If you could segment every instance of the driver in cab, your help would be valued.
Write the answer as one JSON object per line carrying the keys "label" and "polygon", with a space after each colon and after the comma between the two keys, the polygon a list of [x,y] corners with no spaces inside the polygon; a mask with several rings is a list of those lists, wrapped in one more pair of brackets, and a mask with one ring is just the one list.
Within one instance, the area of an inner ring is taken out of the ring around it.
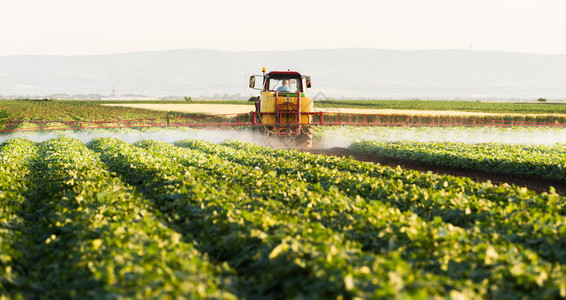
{"label": "driver in cab", "polygon": [[289,81],[287,80],[283,80],[282,83],[282,87],[281,85],[278,89],[277,87],[277,91],[281,93],[281,92],[285,92],[289,93],[293,91],[292,90],[289,85]]}

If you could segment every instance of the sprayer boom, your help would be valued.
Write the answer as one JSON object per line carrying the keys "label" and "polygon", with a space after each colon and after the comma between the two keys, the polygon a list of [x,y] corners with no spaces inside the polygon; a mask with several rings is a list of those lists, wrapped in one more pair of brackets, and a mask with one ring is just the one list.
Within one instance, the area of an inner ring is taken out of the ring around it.
{"label": "sprayer boom", "polygon": [[[258,120],[274,118],[276,114],[256,112],[242,114],[202,115],[190,115],[186,116],[110,121],[99,121],[95,122],[81,121],[8,121],[0,132],[42,131],[115,128],[158,127],[211,127],[260,128],[265,125]],[[302,112],[301,116],[308,116],[308,122],[293,124],[271,125],[284,127],[303,126],[436,126],[472,126],[505,127],[519,126],[524,127],[555,127],[562,128],[566,127],[565,123],[536,122],[500,119],[487,119],[435,116],[417,116],[345,113],[311,112]],[[23,127],[24,123],[30,127]]]}

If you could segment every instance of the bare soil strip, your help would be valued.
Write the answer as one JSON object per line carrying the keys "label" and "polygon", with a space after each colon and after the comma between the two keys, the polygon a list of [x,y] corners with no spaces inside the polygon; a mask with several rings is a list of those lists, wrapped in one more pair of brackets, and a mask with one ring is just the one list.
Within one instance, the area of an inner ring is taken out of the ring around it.
{"label": "bare soil strip", "polygon": [[143,109],[163,111],[169,111],[191,113],[220,114],[231,114],[248,113],[251,111],[256,110],[252,104],[248,105],[226,104],[147,104],[141,103],[139,104],[102,104],[109,106],[118,106]]}
{"label": "bare soil strip", "polygon": [[566,181],[560,181],[532,176],[518,175],[514,175],[492,172],[487,172],[469,169],[453,167],[421,162],[413,160],[382,155],[379,154],[353,150],[345,148],[336,147],[329,149],[312,149],[307,152],[318,154],[342,157],[352,156],[356,160],[376,163],[393,167],[399,166],[405,169],[411,169],[423,172],[431,171],[438,174],[462,177],[468,177],[477,182],[481,182],[490,181],[495,184],[513,184],[520,187],[525,187],[539,193],[548,192],[551,186],[555,188],[556,193],[566,197]]}

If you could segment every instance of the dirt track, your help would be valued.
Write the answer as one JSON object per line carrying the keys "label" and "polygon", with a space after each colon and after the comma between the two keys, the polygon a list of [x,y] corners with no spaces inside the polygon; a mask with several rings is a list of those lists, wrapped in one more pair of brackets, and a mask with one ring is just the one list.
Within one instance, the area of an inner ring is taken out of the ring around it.
{"label": "dirt track", "polygon": [[248,105],[228,104],[152,104],[138,103],[136,104],[102,104],[108,106],[118,106],[143,109],[163,111],[170,111],[190,113],[220,114],[231,114],[248,113],[254,110],[254,106],[252,104]]}
{"label": "dirt track", "polygon": [[442,174],[454,176],[468,177],[477,182],[484,182],[489,180],[495,184],[501,184],[506,183],[530,189],[540,193],[544,192],[548,192],[550,187],[553,186],[558,194],[566,197],[566,182],[548,179],[543,179],[539,177],[518,175],[513,175],[453,167],[420,162],[412,160],[359,151],[342,148],[337,148],[327,149],[313,149],[308,152],[319,154],[343,157],[351,156],[357,160],[377,163],[393,167],[399,166],[403,168],[417,170],[423,172],[431,171],[438,174]]}

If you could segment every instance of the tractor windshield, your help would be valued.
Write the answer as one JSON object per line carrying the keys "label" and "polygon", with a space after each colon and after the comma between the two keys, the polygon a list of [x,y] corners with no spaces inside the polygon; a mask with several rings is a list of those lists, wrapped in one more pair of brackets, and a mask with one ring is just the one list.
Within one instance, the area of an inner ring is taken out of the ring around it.
{"label": "tractor windshield", "polygon": [[298,79],[294,78],[270,78],[269,81],[269,90],[272,91],[277,91],[280,93],[295,93],[300,90],[300,83]]}

